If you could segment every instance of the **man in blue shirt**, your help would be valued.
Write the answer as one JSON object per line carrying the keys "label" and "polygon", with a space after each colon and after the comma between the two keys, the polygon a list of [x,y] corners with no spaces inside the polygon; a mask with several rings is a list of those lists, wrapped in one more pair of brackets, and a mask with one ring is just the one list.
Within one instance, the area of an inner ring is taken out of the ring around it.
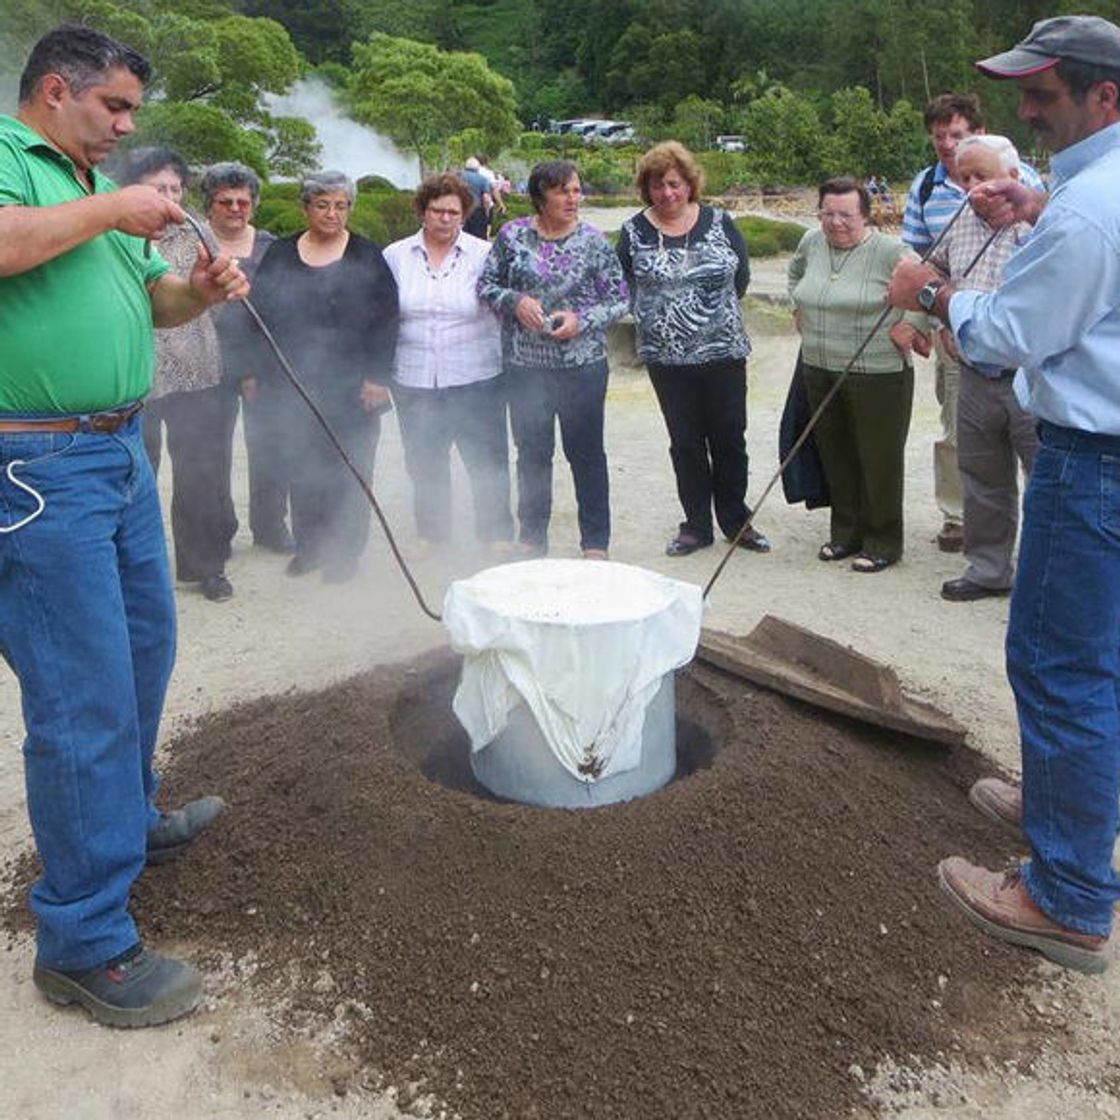
{"label": "man in blue shirt", "polygon": [[[901,239],[920,255],[926,253],[964,201],[966,193],[955,179],[955,153],[960,140],[986,130],[979,98],[974,94],[947,93],[934,98],[924,110],[924,123],[938,159],[916,175],[909,190],[903,221]],[[935,394],[941,409],[942,436],[934,445],[934,495],[944,521],[936,539],[940,550],[958,553],[963,547],[963,485],[958,465],[957,428],[960,364],[944,347],[935,331]],[[1039,190],[1043,186],[1035,170],[1023,162],[1020,173],[1026,185]]]}
{"label": "man in blue shirt", "polygon": [[969,796],[984,813],[1023,831],[1032,857],[1012,874],[992,873],[955,856],[939,864],[940,885],[974,922],[994,937],[1036,949],[1057,963],[1088,972],[1103,971],[1120,881],[1111,863],[1120,813],[1120,248],[1120,28],[1098,17],[1064,16],[1039,22],[1016,48],[976,64],[988,76],[1017,80],[1021,116],[1053,153],[1051,199],[1011,181],[982,184],[971,195],[975,207],[993,226],[1024,219],[1036,227],[1007,265],[1001,287],[992,293],[957,291],[924,265],[903,261],[891,282],[890,302],[899,308],[923,308],[950,324],[963,357],[982,371],[1017,365],[1016,390],[1024,407],[1039,419],[1040,446],[1029,480],[1007,639],[1007,665],[1020,719],[1023,789],[989,778],[976,784]]}

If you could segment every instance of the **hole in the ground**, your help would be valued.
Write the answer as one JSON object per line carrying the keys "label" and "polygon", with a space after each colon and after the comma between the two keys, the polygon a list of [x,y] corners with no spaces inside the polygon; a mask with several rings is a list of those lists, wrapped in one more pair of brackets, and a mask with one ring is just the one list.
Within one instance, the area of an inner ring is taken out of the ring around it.
{"label": "hole in the ground", "polygon": [[[431,781],[447,789],[471,794],[489,800],[497,800],[475,777],[471,769],[469,738],[452,712],[452,700],[459,678],[458,665],[446,663],[419,673],[401,693],[389,718],[394,749],[409,764]],[[704,689],[686,675],[679,675],[676,682],[676,723],[677,767],[673,777],[673,783],[713,764],[721,737],[716,726],[721,718],[704,699]]]}

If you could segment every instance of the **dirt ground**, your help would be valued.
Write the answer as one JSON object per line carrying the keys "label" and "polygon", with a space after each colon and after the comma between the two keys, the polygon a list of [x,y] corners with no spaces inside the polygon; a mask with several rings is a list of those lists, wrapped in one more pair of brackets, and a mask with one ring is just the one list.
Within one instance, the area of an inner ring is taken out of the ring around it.
{"label": "dirt ground", "polygon": [[[207,966],[208,1003],[195,1017],[160,1030],[127,1034],[96,1028],[78,1014],[63,1014],[42,1003],[29,980],[34,947],[26,936],[9,943],[0,983],[0,1115],[22,1118],[273,1117],[395,1117],[418,1109],[413,1090],[357,1078],[343,1023],[301,1027],[302,1007],[278,1007],[247,982],[273,965],[243,939],[230,938],[228,956],[215,953],[230,898],[210,891],[232,881],[217,840],[174,872],[163,900],[156,875],[144,883],[140,900],[155,943],[189,953]],[[892,804],[875,826],[902,892],[914,897],[927,950],[977,979],[982,1006],[929,1008],[928,1037],[949,1039],[955,1023],[986,1022],[989,1029],[958,1051],[948,1045],[905,1050],[906,1033],[883,1027],[875,1060],[852,1061],[847,1090],[833,1097],[837,1116],[869,1106],[906,1120],[1033,1120],[1120,1115],[1114,1039],[1120,1022],[1120,968],[1096,980],[1073,976],[984,942],[940,903],[932,886],[934,859],[952,848],[981,859],[1016,853],[971,823],[960,784],[945,792],[946,820],[936,821],[938,807]],[[814,559],[827,533],[827,513],[786,506],[776,491],[757,519],[775,545],[771,556],[736,555],[715,588],[706,622],[742,634],[766,612],[782,615],[890,663],[913,692],[949,710],[970,729],[970,743],[1002,768],[1016,767],[1015,721],[1001,660],[1007,603],[949,604],[938,598],[940,581],[960,573],[960,560],[937,552],[932,540],[940,521],[931,496],[931,447],[938,426],[929,366],[920,368],[907,460],[907,553],[899,566],[869,578]],[[361,673],[374,690],[393,675],[376,671],[446,647],[443,631],[419,613],[375,528],[358,581],[341,589],[284,577],[282,559],[252,550],[243,529],[228,571],[237,591],[230,603],[212,604],[182,587],[180,652],[164,729],[164,741],[240,701],[281,694],[285,705],[319,702],[302,695]],[[662,425],[645,375],[616,362],[607,406],[615,558],[704,583],[721,556],[716,548],[671,561],[661,551],[679,519]],[[784,313],[760,302],[748,310],[756,351],[751,364],[751,495],[759,494],[776,465],[777,422],[796,348]],[[15,683],[3,673],[0,689],[0,856],[12,857],[28,845],[19,748],[22,736]],[[827,769],[803,772],[804,757],[790,756],[790,815],[828,836],[837,783]],[[413,543],[399,441],[391,420],[385,427],[374,483],[407,553]],[[467,516],[461,518],[461,550],[416,561],[418,581],[436,606],[449,581],[486,564],[467,544]],[[742,1099],[742,1085],[727,1084],[668,1115],[766,1116],[787,1114],[778,1098]],[[556,555],[577,555],[570,479],[558,464],[553,539]],[[531,1061],[519,1083],[488,1090],[516,1116],[559,1100],[550,1084],[535,1098]],[[245,783],[227,792],[243,820],[269,792],[256,776],[229,763],[221,773]],[[784,1041],[790,1084],[823,1059],[804,1035]],[[599,1115],[653,1117],[662,1114],[642,1091],[632,1102],[612,1099]],[[1009,992],[1028,974],[1026,1003],[1005,1015],[993,977],[1003,968]],[[864,987],[892,992],[881,957],[860,953]],[[354,1006],[346,1013],[359,1018],[401,1015],[415,977],[401,976],[402,1008]],[[315,969],[309,942],[308,988],[325,1002],[336,979],[329,968]],[[812,1004],[814,972],[803,960],[787,999]],[[254,725],[253,757],[264,770],[270,756],[267,720]],[[702,941],[741,960],[733,924]],[[781,264],[758,262],[757,287],[779,292]],[[354,928],[355,944],[379,935],[373,911]],[[395,869],[406,887],[421,865],[412,851]],[[259,809],[284,840],[285,818],[271,801]],[[631,810],[652,828],[657,819],[655,797]],[[443,915],[433,907],[427,932],[435,939],[444,931]],[[431,1030],[451,1029],[462,1011],[449,1008]],[[238,459],[238,509],[245,510],[244,462]],[[807,866],[789,889],[816,883]],[[768,720],[782,701],[756,700]],[[646,1080],[660,1086],[672,1071],[651,1070]],[[713,781],[719,766],[680,784]],[[687,1060],[702,1068],[710,1056],[693,1049]],[[914,1015],[912,997],[899,992],[899,1007]],[[754,849],[743,849],[741,864],[749,875]],[[359,703],[343,689],[330,704]],[[643,1046],[636,1045],[631,1060],[642,1070]],[[874,918],[865,936],[883,937]],[[231,812],[231,847],[240,825]],[[693,820],[695,830],[722,825]],[[176,775],[185,790],[193,775]]]}

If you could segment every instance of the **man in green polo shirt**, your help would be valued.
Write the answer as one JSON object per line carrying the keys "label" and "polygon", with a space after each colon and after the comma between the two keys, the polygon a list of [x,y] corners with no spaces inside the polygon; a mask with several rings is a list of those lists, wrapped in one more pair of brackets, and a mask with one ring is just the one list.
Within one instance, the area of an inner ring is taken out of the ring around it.
{"label": "man in green polo shirt", "polygon": [[180,280],[144,244],[185,213],[149,186],[116,190],[95,168],[131,130],[149,72],[148,61],[128,47],[90,28],[63,25],[34,46],[22,76],[17,117],[0,117],[0,652],[19,678],[24,719],[27,801],[44,873],[30,893],[37,924],[36,985],[55,1003],[81,1003],[102,1023],[132,1027],[163,1023],[193,1010],[202,991],[194,968],[143,948],[127,906],[130,886],[147,862],[171,859],[222,810],[220,798],[204,798],[169,814],[154,808],[157,779],[150,766],[175,648],[175,612],[158,497],[139,428],[138,405],[152,385],[153,329],[185,323],[216,302],[245,296],[249,286],[234,262],[201,254],[189,281]]}

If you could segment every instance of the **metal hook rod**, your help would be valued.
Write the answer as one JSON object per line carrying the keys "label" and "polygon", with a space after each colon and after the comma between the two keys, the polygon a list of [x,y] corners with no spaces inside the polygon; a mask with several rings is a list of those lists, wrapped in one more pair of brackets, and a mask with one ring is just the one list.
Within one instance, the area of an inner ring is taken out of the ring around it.
{"label": "metal hook rod", "polygon": [[[241,303],[271,349],[287,379],[312,413],[365,495],[378,519],[397,564],[423,613],[436,622],[442,621],[442,616],[428,605],[398,546],[388,521],[371,487],[345,449],[331,425],[305,388],[293,367],[250,299],[246,298]],[[190,212],[185,212],[186,219],[213,260],[221,254],[220,248],[208,230]]]}

